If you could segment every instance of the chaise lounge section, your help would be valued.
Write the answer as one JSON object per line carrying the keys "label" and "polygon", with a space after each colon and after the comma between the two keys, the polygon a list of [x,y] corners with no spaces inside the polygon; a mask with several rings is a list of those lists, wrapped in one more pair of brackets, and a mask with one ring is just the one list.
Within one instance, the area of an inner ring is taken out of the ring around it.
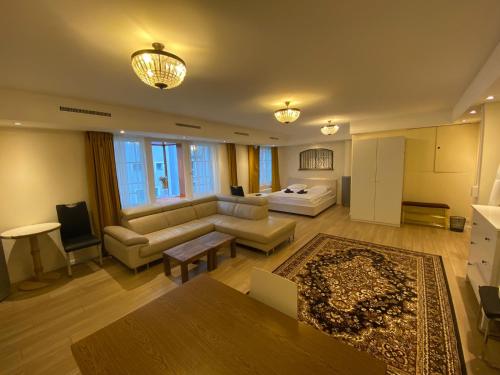
{"label": "chaise lounge section", "polygon": [[174,202],[154,204],[122,210],[121,226],[109,226],[104,229],[104,244],[107,251],[112,255],[130,268],[135,270],[139,267],[161,258],[163,251],[213,231],[218,231],[232,235],[238,238],[236,242],[262,251],[267,254],[282,242],[293,239],[296,224],[294,220],[269,216],[267,199],[259,197],[209,196],[203,198],[191,200],[185,199]]}

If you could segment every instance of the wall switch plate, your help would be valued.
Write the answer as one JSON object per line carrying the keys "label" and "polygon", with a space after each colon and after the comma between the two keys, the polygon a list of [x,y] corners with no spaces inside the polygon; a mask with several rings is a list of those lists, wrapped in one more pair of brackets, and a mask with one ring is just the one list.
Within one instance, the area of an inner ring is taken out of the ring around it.
{"label": "wall switch plate", "polygon": [[476,198],[480,197],[479,196],[479,186],[477,185],[475,185],[471,187],[471,197]]}

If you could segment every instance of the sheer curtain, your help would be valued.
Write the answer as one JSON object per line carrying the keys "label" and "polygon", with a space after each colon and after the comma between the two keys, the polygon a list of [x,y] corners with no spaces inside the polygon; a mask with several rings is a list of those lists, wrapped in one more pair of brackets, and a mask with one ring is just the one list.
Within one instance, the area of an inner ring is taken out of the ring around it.
{"label": "sheer curtain", "polygon": [[115,137],[114,143],[117,175],[121,204],[123,208],[135,206],[149,203],[149,195],[146,164],[144,139],[140,138],[120,137]]}
{"label": "sheer curtain", "polygon": [[190,145],[191,170],[192,176],[192,187],[193,195],[196,196],[219,193],[220,189],[218,159],[219,158],[217,145],[211,144],[198,143]]}
{"label": "sheer curtain", "polygon": [[272,182],[272,156],[271,147],[262,146],[260,147],[259,162],[259,184],[260,190],[265,190],[271,188]]}

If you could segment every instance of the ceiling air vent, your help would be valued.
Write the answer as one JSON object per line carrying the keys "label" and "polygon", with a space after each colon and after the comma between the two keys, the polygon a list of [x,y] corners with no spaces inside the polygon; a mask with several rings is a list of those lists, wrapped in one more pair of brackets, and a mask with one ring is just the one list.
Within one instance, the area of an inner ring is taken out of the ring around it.
{"label": "ceiling air vent", "polygon": [[279,140],[279,138],[277,137],[268,137],[272,140]]}
{"label": "ceiling air vent", "polygon": [[60,111],[77,113],[106,117],[111,117],[111,113],[85,109],[61,106],[59,107]]}
{"label": "ceiling air vent", "polygon": [[175,125],[179,127],[189,128],[196,129],[201,129],[201,126],[197,125],[186,124],[182,123],[176,123]]}
{"label": "ceiling air vent", "polygon": [[247,136],[251,135],[249,133],[239,132],[234,132],[234,134],[243,136]]}

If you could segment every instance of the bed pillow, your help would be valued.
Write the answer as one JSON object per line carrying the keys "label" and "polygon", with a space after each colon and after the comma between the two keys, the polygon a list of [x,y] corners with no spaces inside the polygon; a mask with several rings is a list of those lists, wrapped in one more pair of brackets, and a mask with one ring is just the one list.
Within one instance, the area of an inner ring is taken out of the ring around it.
{"label": "bed pillow", "polygon": [[319,186],[315,186],[308,189],[308,191],[313,192],[317,194],[320,194],[325,193],[331,190],[331,188],[325,185],[317,185]]}
{"label": "bed pillow", "polygon": [[293,184],[291,185],[290,185],[286,188],[288,189],[296,191],[306,189],[307,187],[307,185],[305,184]]}

